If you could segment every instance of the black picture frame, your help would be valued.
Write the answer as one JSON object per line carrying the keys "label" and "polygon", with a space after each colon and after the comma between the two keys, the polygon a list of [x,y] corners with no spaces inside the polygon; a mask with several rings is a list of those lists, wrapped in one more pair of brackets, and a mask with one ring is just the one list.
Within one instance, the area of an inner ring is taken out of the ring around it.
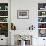
{"label": "black picture frame", "polygon": [[29,10],[17,10],[17,19],[29,19]]}

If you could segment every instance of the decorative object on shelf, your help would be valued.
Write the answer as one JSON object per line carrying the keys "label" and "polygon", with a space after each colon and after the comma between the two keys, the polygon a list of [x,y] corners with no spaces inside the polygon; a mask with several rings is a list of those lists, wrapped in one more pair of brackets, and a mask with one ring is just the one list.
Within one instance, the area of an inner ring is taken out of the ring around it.
{"label": "decorative object on shelf", "polygon": [[38,25],[38,28],[46,28],[46,23],[41,24],[40,22]]}
{"label": "decorative object on shelf", "polygon": [[17,18],[20,19],[29,19],[29,10],[17,10]]}
{"label": "decorative object on shelf", "polygon": [[45,12],[42,12],[42,15],[45,15]]}
{"label": "decorative object on shelf", "polygon": [[38,16],[46,16],[46,11],[38,11]]}
{"label": "decorative object on shelf", "polygon": [[38,19],[38,22],[42,22],[42,18],[40,16]]}
{"label": "decorative object on shelf", "polygon": [[39,29],[39,37],[46,37],[46,29]]}
{"label": "decorative object on shelf", "polygon": [[33,26],[29,26],[29,30],[34,30],[35,27],[32,25]]}
{"label": "decorative object on shelf", "polygon": [[8,30],[8,23],[0,23],[0,29],[3,30]]}
{"label": "decorative object on shelf", "polygon": [[38,22],[46,22],[46,17],[38,17]]}
{"label": "decorative object on shelf", "polygon": [[0,35],[5,35],[5,37],[8,37],[8,23],[0,23]]}
{"label": "decorative object on shelf", "polygon": [[46,10],[46,5],[45,8]]}
{"label": "decorative object on shelf", "polygon": [[0,22],[8,22],[7,18],[8,19],[9,18],[5,17],[0,17]]}
{"label": "decorative object on shelf", "polygon": [[5,6],[5,10],[8,10],[8,6]]}
{"label": "decorative object on shelf", "polygon": [[8,16],[8,11],[0,11],[0,16]]}
{"label": "decorative object on shelf", "polygon": [[44,8],[40,8],[40,10],[44,10]]}
{"label": "decorative object on shelf", "polygon": [[[0,10],[8,10],[8,3],[0,3]],[[5,8],[5,6],[6,6],[6,7]]]}
{"label": "decorative object on shelf", "polygon": [[46,10],[46,3],[38,3],[38,10]]}
{"label": "decorative object on shelf", "polygon": [[1,11],[1,7],[0,5],[0,9]]}
{"label": "decorative object on shelf", "polygon": [[16,26],[12,23],[11,24],[11,30],[16,30]]}

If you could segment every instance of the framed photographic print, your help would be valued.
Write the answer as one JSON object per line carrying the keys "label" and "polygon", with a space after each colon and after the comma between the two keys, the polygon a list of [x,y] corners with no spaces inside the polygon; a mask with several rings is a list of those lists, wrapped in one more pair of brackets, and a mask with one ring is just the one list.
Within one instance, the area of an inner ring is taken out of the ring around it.
{"label": "framed photographic print", "polygon": [[17,10],[17,18],[20,19],[29,19],[29,10]]}

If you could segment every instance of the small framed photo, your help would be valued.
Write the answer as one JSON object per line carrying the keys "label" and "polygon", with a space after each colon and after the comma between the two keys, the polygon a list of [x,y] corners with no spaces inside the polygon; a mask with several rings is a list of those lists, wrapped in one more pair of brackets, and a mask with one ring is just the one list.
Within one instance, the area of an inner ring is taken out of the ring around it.
{"label": "small framed photo", "polygon": [[29,10],[17,10],[17,19],[29,19]]}

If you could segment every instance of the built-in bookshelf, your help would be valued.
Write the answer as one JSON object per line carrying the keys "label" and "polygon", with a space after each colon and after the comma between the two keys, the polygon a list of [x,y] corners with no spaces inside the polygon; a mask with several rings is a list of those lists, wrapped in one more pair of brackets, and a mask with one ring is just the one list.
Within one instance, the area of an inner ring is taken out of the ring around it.
{"label": "built-in bookshelf", "polygon": [[8,3],[0,3],[0,35],[6,35],[4,36],[8,37]]}
{"label": "built-in bookshelf", "polygon": [[[42,37],[46,37],[46,3],[38,3],[38,26],[39,36]],[[44,32],[44,33],[43,34],[43,32]]]}

